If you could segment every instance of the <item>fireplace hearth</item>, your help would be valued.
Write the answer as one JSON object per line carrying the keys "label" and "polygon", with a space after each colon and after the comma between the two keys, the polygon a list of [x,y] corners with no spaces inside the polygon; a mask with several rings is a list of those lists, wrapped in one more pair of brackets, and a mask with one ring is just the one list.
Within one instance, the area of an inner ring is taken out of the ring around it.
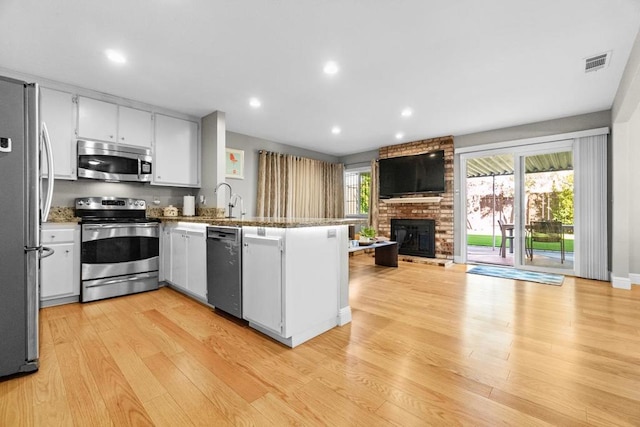
{"label": "fireplace hearth", "polygon": [[398,242],[398,254],[419,256],[430,258],[435,258],[435,220],[431,219],[391,219],[391,240]]}

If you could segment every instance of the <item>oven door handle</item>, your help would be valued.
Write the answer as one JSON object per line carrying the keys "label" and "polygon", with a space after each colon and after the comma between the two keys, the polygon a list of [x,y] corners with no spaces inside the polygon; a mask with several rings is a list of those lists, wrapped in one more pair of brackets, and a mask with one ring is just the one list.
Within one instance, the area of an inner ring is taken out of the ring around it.
{"label": "oven door handle", "polygon": [[154,275],[146,273],[142,273],[144,274],[139,274],[131,277],[114,279],[99,279],[87,281],[84,282],[84,287],[88,288],[100,286],[111,285],[125,282],[136,281],[143,279],[146,279],[154,277]]}
{"label": "oven door handle", "polygon": [[132,223],[126,224],[110,224],[104,225],[106,224],[85,225],[85,230],[100,230],[111,229],[132,228],[150,228],[157,227],[159,223],[144,223],[140,224]]}

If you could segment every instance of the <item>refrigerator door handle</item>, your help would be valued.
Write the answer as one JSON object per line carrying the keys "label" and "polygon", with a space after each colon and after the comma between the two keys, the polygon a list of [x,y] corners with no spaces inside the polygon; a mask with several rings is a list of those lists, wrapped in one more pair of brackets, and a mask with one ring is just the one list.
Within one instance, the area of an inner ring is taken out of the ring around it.
{"label": "refrigerator door handle", "polygon": [[42,213],[42,222],[46,222],[50,211],[54,187],[54,171],[53,156],[51,144],[47,127],[45,122],[42,122],[42,135],[46,154],[48,171],[48,175],[47,179],[48,185],[46,197]]}
{"label": "refrigerator door handle", "polygon": [[43,245],[40,259],[42,259],[47,258],[55,253],[55,250],[49,247],[44,247]]}

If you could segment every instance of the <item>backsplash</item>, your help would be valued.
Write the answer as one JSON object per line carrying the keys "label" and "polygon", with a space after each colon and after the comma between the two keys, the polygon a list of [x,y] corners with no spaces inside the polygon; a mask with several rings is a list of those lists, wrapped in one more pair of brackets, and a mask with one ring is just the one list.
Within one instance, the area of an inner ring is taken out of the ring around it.
{"label": "backsplash", "polygon": [[51,207],[48,218],[47,222],[78,222],[79,218],[75,217],[74,208],[70,207]]}

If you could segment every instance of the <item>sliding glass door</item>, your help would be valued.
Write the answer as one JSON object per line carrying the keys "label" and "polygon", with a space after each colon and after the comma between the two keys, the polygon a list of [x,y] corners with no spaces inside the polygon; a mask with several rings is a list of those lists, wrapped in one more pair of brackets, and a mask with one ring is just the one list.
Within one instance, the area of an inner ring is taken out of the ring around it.
{"label": "sliding glass door", "polygon": [[476,157],[467,161],[466,200],[466,254],[468,262],[486,264],[507,265],[514,266],[514,213],[514,176],[513,172],[514,156],[510,154],[496,154],[492,155]]}
{"label": "sliding glass door", "polygon": [[573,155],[572,151],[555,151],[547,153],[523,156],[524,190],[523,194],[522,213],[525,235],[524,255],[523,262],[525,266],[546,270],[553,269],[574,270],[574,184]]}
{"label": "sliding glass door", "polygon": [[525,269],[550,272],[572,272],[574,267],[574,232],[573,141],[569,140],[466,154],[460,156],[464,182],[461,188],[466,202],[464,217],[466,227],[462,230],[465,262],[510,265]]}

